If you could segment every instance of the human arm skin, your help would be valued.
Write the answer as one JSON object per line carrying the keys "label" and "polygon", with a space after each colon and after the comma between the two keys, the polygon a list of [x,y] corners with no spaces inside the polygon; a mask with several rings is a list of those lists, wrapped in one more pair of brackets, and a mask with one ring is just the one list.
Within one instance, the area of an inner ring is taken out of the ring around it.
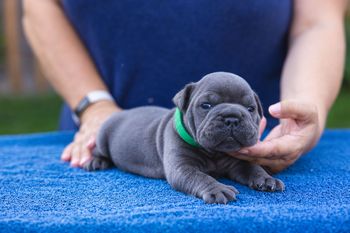
{"label": "human arm skin", "polygon": [[[24,11],[23,22],[24,30],[34,52],[38,58],[40,63],[47,78],[57,92],[61,95],[71,108],[75,108],[81,99],[89,92],[96,90],[108,90],[103,82],[85,48],[70,24],[64,13],[59,0],[23,0],[23,7]],[[94,145],[94,138],[100,126],[105,120],[109,116],[114,112],[120,110],[116,104],[110,101],[102,101],[90,106],[82,115],[80,129],[76,134],[74,140],[65,150],[62,155],[62,159],[70,161],[72,166],[79,166],[91,157],[91,150]]]}
{"label": "human arm skin", "polygon": [[263,141],[250,148],[245,148],[238,153],[232,153],[233,156],[266,166],[273,172],[279,172],[292,164],[303,154],[316,145],[324,129],[328,112],[334,101],[340,89],[344,65],[345,51],[344,18],[347,4],[347,0],[310,0],[306,1],[300,0],[294,0],[294,13],[290,35],[290,42],[288,54],[283,69],[281,84],[281,102],[269,107],[269,111],[272,116],[280,119],[280,124],[273,129]]}
{"label": "human arm skin", "polygon": [[308,103],[315,104],[319,114],[319,128],[321,132],[324,129],[328,112],[337,96],[341,85],[343,74],[346,48],[345,43],[344,20],[347,4],[347,0],[311,0],[306,1],[300,0],[295,0],[295,13],[290,38],[290,48],[286,62],[282,73],[281,92],[281,97],[282,101],[292,99]]}

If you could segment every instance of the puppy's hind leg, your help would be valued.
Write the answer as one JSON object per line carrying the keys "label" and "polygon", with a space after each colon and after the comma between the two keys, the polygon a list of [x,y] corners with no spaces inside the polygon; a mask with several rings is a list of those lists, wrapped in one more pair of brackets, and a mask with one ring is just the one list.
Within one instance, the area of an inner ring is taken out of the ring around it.
{"label": "puppy's hind leg", "polygon": [[112,163],[106,159],[105,158],[97,157],[93,157],[92,160],[91,160],[87,162],[83,165],[83,169],[87,171],[91,171],[104,170],[109,168],[112,167]]}
{"label": "puppy's hind leg", "polygon": [[111,160],[104,156],[100,156],[97,152],[96,148],[93,152],[93,156],[92,159],[87,162],[83,165],[83,169],[87,171],[91,171],[104,170],[109,168],[113,166],[113,164]]}

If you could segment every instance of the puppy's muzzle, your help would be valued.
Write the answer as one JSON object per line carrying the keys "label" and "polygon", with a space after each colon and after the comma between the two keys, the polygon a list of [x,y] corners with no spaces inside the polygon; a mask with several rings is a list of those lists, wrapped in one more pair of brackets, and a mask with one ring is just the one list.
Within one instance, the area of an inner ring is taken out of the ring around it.
{"label": "puppy's muzzle", "polygon": [[228,118],[224,118],[224,124],[229,127],[231,128],[235,128],[235,127],[239,126],[240,122],[240,119],[236,117],[226,117]]}
{"label": "puppy's muzzle", "polygon": [[223,115],[223,122],[228,128],[233,129],[234,129],[240,126],[241,122],[243,121],[244,115],[241,110],[237,109],[230,109],[230,112]]}

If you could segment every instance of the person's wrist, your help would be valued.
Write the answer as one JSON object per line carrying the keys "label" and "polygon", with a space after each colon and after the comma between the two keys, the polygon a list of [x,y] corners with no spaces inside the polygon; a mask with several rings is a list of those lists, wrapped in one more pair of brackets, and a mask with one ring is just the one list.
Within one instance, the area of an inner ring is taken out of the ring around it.
{"label": "person's wrist", "polygon": [[101,115],[101,114],[105,115],[109,115],[113,113],[121,110],[116,104],[115,102],[107,100],[102,100],[95,103],[94,103],[87,107],[80,117],[81,123],[83,123],[87,121],[92,118],[93,118],[97,115]]}

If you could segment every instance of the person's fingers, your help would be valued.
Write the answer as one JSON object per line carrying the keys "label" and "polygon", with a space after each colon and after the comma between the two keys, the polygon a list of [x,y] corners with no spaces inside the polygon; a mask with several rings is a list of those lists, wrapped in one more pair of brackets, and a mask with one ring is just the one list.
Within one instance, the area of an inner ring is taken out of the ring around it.
{"label": "person's fingers", "polygon": [[265,160],[267,164],[269,160],[270,161],[277,159],[269,156],[267,157],[263,157],[262,155],[258,154],[259,155],[253,154],[247,154],[239,152],[237,152],[230,154],[230,155],[238,159],[250,162],[257,163],[257,161],[261,161],[260,160],[265,162]]}
{"label": "person's fingers", "polygon": [[81,127],[77,133],[75,134],[72,148],[71,153],[71,160],[70,165],[73,167],[78,167],[80,162],[81,152],[82,145],[84,134],[84,127]]}
{"label": "person's fingers", "polygon": [[306,120],[313,120],[314,117],[317,117],[317,110],[315,106],[310,104],[301,103],[296,101],[289,100],[287,101],[283,101],[270,106],[269,109],[270,113],[273,117],[282,119],[289,118],[303,121]]}
{"label": "person's fingers", "polygon": [[66,146],[61,155],[61,160],[65,161],[69,161],[71,158],[71,152],[73,143],[70,143],[70,144]]}
{"label": "person's fingers", "polygon": [[281,136],[281,125],[278,125],[272,129],[264,139],[264,141],[269,141],[273,139],[277,138]]}
{"label": "person's fingers", "polygon": [[296,161],[294,160],[286,160],[280,159],[272,160],[261,158],[263,159],[258,159],[255,161],[253,162],[263,167],[268,170],[269,173],[276,173],[280,172],[285,169],[291,165]]}
{"label": "person's fingers", "polygon": [[253,146],[245,149],[246,150],[240,152],[248,156],[260,158],[266,158],[270,159],[277,158],[283,158],[287,156],[291,156],[300,152],[303,147],[303,146],[300,141],[301,140],[296,140],[293,136],[289,135],[286,135],[267,141],[260,142]]}
{"label": "person's fingers", "polygon": [[229,155],[237,159],[246,161],[251,162],[253,162],[257,160],[259,158],[254,157],[244,154],[238,153],[240,152],[234,152],[236,153],[232,153]]}
{"label": "person's fingers", "polygon": [[91,150],[87,147],[82,147],[80,152],[81,154],[79,164],[79,166],[82,166],[88,161],[92,158]]}
{"label": "person's fingers", "polygon": [[294,163],[297,160],[295,159],[290,160],[286,159],[272,159],[260,158],[252,157],[245,155],[239,154],[235,154],[234,157],[238,159],[246,161],[260,165],[265,167],[268,168],[269,171],[273,173],[277,173],[283,170]]}
{"label": "person's fingers", "polygon": [[96,145],[96,141],[95,136],[90,136],[90,137],[87,143],[87,149],[88,147],[91,151]]}
{"label": "person's fingers", "polygon": [[[259,129],[259,133],[258,142],[259,144],[262,135],[266,127],[267,123],[267,121],[265,117],[263,116],[260,122]],[[248,152],[244,149],[246,148],[240,148],[242,149],[237,152],[246,151],[245,153],[246,153]],[[236,153],[234,152],[231,154],[233,155]]]}
{"label": "person's fingers", "polygon": [[79,143],[75,143],[75,144],[72,149],[72,153],[71,162],[71,166],[75,167],[79,166],[80,159],[81,153],[81,145]]}
{"label": "person's fingers", "polygon": [[81,151],[81,155],[80,159],[79,166],[83,166],[87,161],[91,160],[92,156],[92,151],[96,145],[95,136],[90,136],[85,146],[82,146]]}
{"label": "person's fingers", "polygon": [[294,162],[286,163],[281,163],[266,165],[265,168],[270,174],[274,174],[278,173],[282,171],[294,163],[295,161]]}
{"label": "person's fingers", "polygon": [[82,127],[79,132],[75,134],[74,141],[68,146],[67,146],[62,155],[62,159],[66,161],[70,161],[71,166],[76,167],[82,166],[88,161],[92,158],[92,151],[96,145],[95,135],[90,136],[92,133],[86,130],[86,128]]}
{"label": "person's fingers", "polygon": [[62,159],[66,161],[70,161],[72,166],[79,166],[91,158],[92,152],[96,145],[96,133],[99,129],[102,124],[109,116],[117,111],[122,111],[113,102],[107,101],[102,101],[93,105],[86,110],[82,116],[81,123],[79,130],[75,135],[72,143],[67,147],[65,149],[61,156]]}
{"label": "person's fingers", "polygon": [[285,138],[277,138],[279,139],[275,139],[268,141],[264,141],[251,148],[248,149],[250,155],[254,157],[267,158],[269,158],[282,157],[289,154],[294,152],[294,148],[286,143],[286,140],[282,140]]}
{"label": "person's fingers", "polygon": [[246,161],[257,164],[265,166],[273,166],[277,164],[277,163],[281,163],[281,159],[270,159],[257,157],[249,156],[241,154],[235,154],[234,157],[238,159]]}
{"label": "person's fingers", "polygon": [[259,139],[260,139],[266,127],[267,121],[265,117],[263,116],[260,122],[259,129]]}
{"label": "person's fingers", "polygon": [[257,160],[257,164],[258,164],[264,167],[270,174],[274,173],[278,173],[287,168],[296,162],[298,158],[293,158],[295,159],[281,159],[271,160],[267,161],[266,159]]}

